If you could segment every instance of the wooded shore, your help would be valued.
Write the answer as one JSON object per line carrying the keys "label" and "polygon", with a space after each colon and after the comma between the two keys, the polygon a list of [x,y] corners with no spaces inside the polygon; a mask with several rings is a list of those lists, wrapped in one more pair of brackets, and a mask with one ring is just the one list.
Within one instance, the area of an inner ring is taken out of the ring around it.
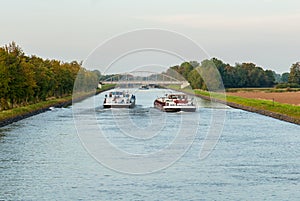
{"label": "wooded shore", "polygon": [[73,99],[73,97],[69,96],[62,98],[55,99],[50,101],[46,101],[31,105],[24,107],[16,108],[9,110],[0,112],[0,127],[2,127],[21,120],[30,117],[50,110],[51,107],[60,108],[69,106],[73,103],[81,101],[87,98],[98,94],[111,89],[115,86],[107,85],[109,86],[104,86],[103,88],[96,91],[96,93],[89,93],[81,95]]}

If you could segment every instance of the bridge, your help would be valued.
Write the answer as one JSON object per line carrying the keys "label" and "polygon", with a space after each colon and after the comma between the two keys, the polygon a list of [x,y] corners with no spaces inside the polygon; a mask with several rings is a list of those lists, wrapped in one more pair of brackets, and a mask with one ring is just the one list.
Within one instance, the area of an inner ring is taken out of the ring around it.
{"label": "bridge", "polygon": [[157,85],[161,86],[174,85],[180,85],[182,89],[190,85],[186,80],[179,78],[179,79],[169,75],[165,74],[158,74],[153,72],[147,71],[136,71],[128,73],[120,74],[119,74],[102,81],[101,80],[100,83],[105,84],[107,84],[128,85]]}

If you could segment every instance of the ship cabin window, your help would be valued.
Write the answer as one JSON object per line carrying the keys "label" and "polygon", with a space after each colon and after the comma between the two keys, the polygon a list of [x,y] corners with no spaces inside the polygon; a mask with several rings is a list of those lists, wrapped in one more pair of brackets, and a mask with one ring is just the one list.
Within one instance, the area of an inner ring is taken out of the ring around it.
{"label": "ship cabin window", "polygon": [[187,99],[186,95],[169,95],[168,98],[171,99],[182,99],[180,100],[184,99]]}
{"label": "ship cabin window", "polygon": [[171,99],[177,99],[177,95],[169,95],[168,98]]}
{"label": "ship cabin window", "polygon": [[120,97],[118,96],[123,96],[123,92],[112,92],[110,93],[114,96]]}

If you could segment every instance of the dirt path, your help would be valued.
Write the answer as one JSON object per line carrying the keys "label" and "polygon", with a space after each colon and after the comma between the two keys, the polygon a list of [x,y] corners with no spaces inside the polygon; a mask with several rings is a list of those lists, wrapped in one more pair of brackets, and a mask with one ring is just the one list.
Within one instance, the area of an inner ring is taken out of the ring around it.
{"label": "dirt path", "polygon": [[299,91],[297,92],[284,92],[280,93],[276,92],[229,92],[225,94],[229,95],[238,96],[248,98],[262,99],[269,100],[273,100],[276,102],[291,104],[300,106],[300,93]]}

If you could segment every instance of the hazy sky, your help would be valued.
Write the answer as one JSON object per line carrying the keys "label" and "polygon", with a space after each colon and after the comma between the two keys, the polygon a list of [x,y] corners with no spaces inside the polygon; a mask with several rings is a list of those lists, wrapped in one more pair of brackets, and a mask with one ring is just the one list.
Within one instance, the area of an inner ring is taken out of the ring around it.
{"label": "hazy sky", "polygon": [[150,28],[161,28],[181,33],[192,39],[205,49],[211,57],[216,57],[228,63],[233,64],[237,62],[253,62],[262,67],[281,73],[289,70],[292,63],[300,60],[300,0],[149,0],[59,0],[0,0],[1,9],[0,16],[1,23],[0,36],[0,42],[1,46],[15,40],[28,55],[34,54],[44,58],[59,59],[64,61],[83,60],[101,43],[115,35],[137,29]]}

